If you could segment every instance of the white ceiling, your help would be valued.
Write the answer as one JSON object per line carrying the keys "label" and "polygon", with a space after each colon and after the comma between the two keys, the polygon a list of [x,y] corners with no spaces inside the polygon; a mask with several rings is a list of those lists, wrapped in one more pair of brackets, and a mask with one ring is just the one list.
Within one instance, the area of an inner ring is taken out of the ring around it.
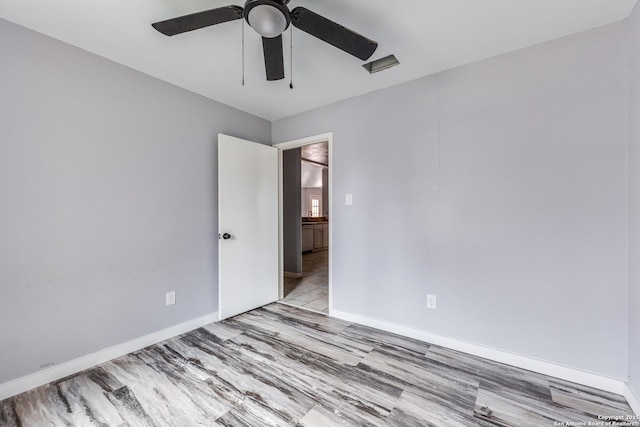
{"label": "white ceiling", "polygon": [[294,28],[293,33],[294,53],[293,64],[294,90],[289,90],[289,30],[284,34],[286,79],[275,82],[266,82],[260,37],[246,25],[245,86],[241,86],[241,20],[234,21],[168,38],[153,29],[150,23],[181,15],[232,4],[243,5],[241,0],[0,0],[0,17],[63,41],[197,93],[269,120],[275,120],[317,107],[538,43],[627,18],[638,0],[292,0],[288,7],[303,6],[379,42],[378,49],[371,60],[394,53],[402,65],[370,76],[361,66],[363,62]]}
{"label": "white ceiling", "polygon": [[322,188],[322,173],[323,167],[310,163],[306,162],[302,162],[301,167],[301,188]]}

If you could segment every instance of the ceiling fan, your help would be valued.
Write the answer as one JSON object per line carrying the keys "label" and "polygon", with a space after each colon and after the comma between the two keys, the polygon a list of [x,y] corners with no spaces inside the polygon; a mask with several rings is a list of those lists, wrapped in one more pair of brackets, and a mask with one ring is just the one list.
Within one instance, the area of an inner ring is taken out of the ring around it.
{"label": "ceiling fan", "polygon": [[154,28],[165,35],[170,36],[226,22],[244,18],[251,27],[262,36],[263,49],[267,81],[284,79],[284,66],[282,40],[282,33],[292,24],[297,28],[356,57],[364,61],[371,57],[377,47],[378,43],[303,7],[297,7],[290,11],[287,6],[290,0],[247,0],[244,7],[233,5],[208,10],[153,23]]}

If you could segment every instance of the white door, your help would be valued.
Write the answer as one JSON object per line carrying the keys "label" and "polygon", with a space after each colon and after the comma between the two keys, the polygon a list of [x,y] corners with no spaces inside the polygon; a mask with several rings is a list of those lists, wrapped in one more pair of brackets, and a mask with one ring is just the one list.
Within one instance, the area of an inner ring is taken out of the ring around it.
{"label": "white door", "polygon": [[220,319],[224,319],[267,304],[276,301],[278,296],[278,152],[276,148],[224,135],[218,134],[218,176],[219,254],[219,307]]}

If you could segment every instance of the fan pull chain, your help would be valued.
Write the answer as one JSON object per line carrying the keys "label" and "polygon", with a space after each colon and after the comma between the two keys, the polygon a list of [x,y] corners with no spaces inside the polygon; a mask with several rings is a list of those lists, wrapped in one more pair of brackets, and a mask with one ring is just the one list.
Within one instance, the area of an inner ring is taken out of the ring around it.
{"label": "fan pull chain", "polygon": [[289,84],[290,89],[293,89],[293,27],[291,24],[290,29],[290,86]]}
{"label": "fan pull chain", "polygon": [[244,19],[242,19],[242,86],[246,85],[245,84],[245,30]]}

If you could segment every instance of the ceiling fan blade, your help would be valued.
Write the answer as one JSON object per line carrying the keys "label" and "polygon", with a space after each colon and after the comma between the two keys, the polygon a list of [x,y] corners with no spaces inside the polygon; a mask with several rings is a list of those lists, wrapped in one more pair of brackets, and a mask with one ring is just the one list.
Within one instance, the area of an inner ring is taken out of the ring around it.
{"label": "ceiling fan blade", "polygon": [[151,24],[156,30],[168,36],[171,36],[198,29],[230,21],[243,18],[243,7],[232,5],[224,7],[208,10],[187,15],[166,20]]}
{"label": "ceiling fan blade", "polygon": [[291,12],[292,22],[295,27],[348,53],[362,60],[366,60],[371,57],[379,44],[345,27],[319,15],[303,7],[296,7]]}
{"label": "ceiling fan blade", "polygon": [[266,77],[268,81],[280,80],[284,78],[284,65],[282,41],[282,36],[280,35],[274,38],[262,38],[266,73]]}

